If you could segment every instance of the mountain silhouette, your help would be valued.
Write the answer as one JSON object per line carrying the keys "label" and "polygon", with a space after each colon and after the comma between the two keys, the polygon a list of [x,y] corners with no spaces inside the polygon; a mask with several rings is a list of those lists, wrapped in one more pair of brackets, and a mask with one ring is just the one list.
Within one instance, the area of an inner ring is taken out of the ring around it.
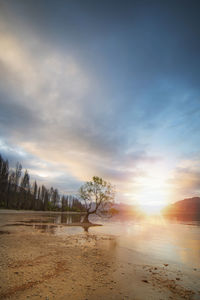
{"label": "mountain silhouette", "polygon": [[189,198],[182,200],[176,202],[172,204],[167,206],[163,211],[163,213],[165,216],[174,217],[181,217],[190,218],[190,217],[194,219],[200,220],[200,197],[192,197],[194,198]]}

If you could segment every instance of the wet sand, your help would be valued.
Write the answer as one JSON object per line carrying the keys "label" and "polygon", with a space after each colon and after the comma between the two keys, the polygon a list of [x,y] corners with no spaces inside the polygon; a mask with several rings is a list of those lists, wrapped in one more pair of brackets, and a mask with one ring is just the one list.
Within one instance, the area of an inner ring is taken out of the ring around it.
{"label": "wet sand", "polygon": [[[0,211],[0,299],[24,300],[25,299],[63,299],[81,299],[85,300],[102,299],[177,299],[200,299],[200,272],[199,268],[187,268],[181,265],[169,264],[141,254],[117,245],[115,236],[103,234],[96,235],[88,233],[69,235],[56,235],[37,229],[33,230],[32,226],[21,226],[13,225],[13,215]],[[55,226],[55,224],[50,224],[47,226]]]}

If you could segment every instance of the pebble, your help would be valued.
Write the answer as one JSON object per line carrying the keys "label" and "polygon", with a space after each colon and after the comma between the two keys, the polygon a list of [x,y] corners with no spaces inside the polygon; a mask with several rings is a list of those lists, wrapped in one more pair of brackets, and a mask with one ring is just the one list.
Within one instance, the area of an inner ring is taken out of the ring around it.
{"label": "pebble", "polygon": [[148,280],[142,280],[143,282],[148,283],[149,283]]}

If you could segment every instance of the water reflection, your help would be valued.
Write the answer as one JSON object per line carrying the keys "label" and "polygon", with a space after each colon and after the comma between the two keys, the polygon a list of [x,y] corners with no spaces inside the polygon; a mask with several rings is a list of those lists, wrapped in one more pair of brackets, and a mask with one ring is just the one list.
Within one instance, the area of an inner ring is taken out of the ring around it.
{"label": "water reflection", "polygon": [[34,229],[39,230],[39,231],[44,233],[46,232],[54,234],[57,227],[56,225],[52,225],[40,224],[36,224],[32,225]]}
{"label": "water reflection", "polygon": [[32,218],[27,220],[23,220],[23,223],[47,223],[64,224],[69,224],[80,223],[81,221],[82,215],[80,214],[53,214],[53,212],[50,216],[47,214],[42,214],[38,217],[40,218]]}
{"label": "water reflection", "polygon": [[54,223],[59,224],[69,224],[80,223],[81,221],[81,219],[82,215],[80,214],[61,214],[59,215],[55,215],[54,218]]}
{"label": "water reflection", "polygon": [[[156,218],[149,218],[138,221],[130,220],[114,221],[107,223],[101,228],[91,228],[90,232],[94,234],[100,230],[102,233],[111,234],[118,236],[117,240],[120,247],[128,249],[130,257],[128,258],[134,260],[134,250],[143,255],[170,263],[181,263],[192,266],[200,267],[200,230],[199,221],[192,221],[189,223],[179,222],[165,219],[161,216]],[[131,253],[133,253],[133,258],[131,258]]]}
{"label": "water reflection", "polygon": [[44,233],[61,234],[70,234],[83,233],[83,231],[87,233],[89,232],[89,228],[95,226],[101,226],[101,224],[93,224],[91,223],[87,224],[83,224],[81,223],[83,216],[82,214],[77,214],[49,213],[51,214],[43,213],[39,213],[32,218],[31,219],[31,215],[25,213],[21,216],[20,220],[16,220],[16,223],[10,223],[3,226],[12,226],[31,227],[36,230]]}
{"label": "water reflection", "polygon": [[194,215],[190,214],[181,214],[179,215],[173,215],[165,216],[165,220],[166,219],[180,223],[187,223],[195,225],[198,224],[200,227],[200,219],[199,215],[195,214]]}
{"label": "water reflection", "polygon": [[[131,250],[128,252],[136,251],[144,255],[153,257],[169,262],[183,263],[188,265],[192,265],[196,267],[200,267],[200,221],[188,220],[166,219],[161,217],[157,218],[135,219],[133,217],[121,216],[123,217],[118,216],[109,220],[103,220],[93,219],[92,222],[97,223],[102,222],[103,226],[92,226],[92,224],[82,225],[80,223],[82,216],[81,214],[44,213],[39,213],[31,214],[25,213],[22,215],[17,215],[12,217],[12,223],[5,225],[8,226],[24,226],[29,231],[31,227],[35,230],[44,233],[54,234],[61,236],[81,234],[85,237],[84,240],[89,243],[91,238],[98,240],[98,236],[107,235],[116,236],[113,240],[105,243],[108,247],[112,247],[116,249],[125,248]],[[101,239],[100,245],[104,245],[105,247],[103,240]],[[129,257],[130,260],[134,258]]]}

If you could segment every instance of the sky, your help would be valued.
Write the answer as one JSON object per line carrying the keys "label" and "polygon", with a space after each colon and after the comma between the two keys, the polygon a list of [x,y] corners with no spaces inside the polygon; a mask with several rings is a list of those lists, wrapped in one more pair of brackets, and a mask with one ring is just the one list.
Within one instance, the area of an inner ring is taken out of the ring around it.
{"label": "sky", "polygon": [[24,170],[28,169],[32,178],[45,185],[57,187],[61,193],[75,194],[82,183],[91,179],[93,175],[102,177],[113,184],[116,190],[116,201],[143,206],[160,206],[177,200],[200,195],[200,34],[199,1],[157,1],[145,0],[133,1],[61,0],[57,1],[45,0],[41,1],[23,0],[0,0],[0,153],[9,160],[12,168],[18,161],[22,163]]}

